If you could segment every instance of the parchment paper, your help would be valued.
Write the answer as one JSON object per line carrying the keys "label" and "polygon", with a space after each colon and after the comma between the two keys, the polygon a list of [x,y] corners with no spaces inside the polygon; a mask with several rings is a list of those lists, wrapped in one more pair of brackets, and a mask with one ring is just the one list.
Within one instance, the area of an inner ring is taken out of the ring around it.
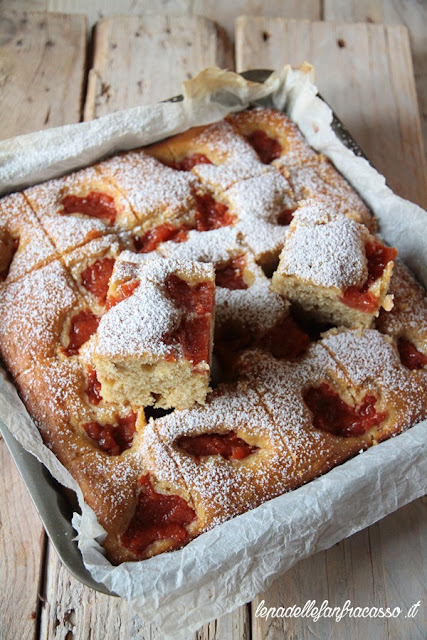
{"label": "parchment paper", "polygon": [[[84,502],[79,487],[42,441],[38,431],[20,400],[15,389],[3,374],[0,378],[0,417],[23,446],[45,464],[56,479],[76,491],[82,511],[82,516],[75,514],[73,520],[84,561],[94,578],[119,595],[128,598],[144,620],[156,622],[166,639],[185,640],[204,623],[227,612],[250,600],[299,560],[317,551],[325,549],[376,521],[426,492],[427,463],[426,448],[427,420],[404,433],[372,448],[303,487],[273,500],[202,535],[181,550],[161,555],[145,561],[113,567],[104,556],[100,544],[105,534],[91,510]],[[341,143],[331,129],[332,112],[316,95],[318,89],[311,83],[312,69],[307,63],[298,71],[287,66],[276,72],[262,85],[246,81],[237,74],[210,68],[184,85],[184,101],[137,108],[115,113],[87,123],[65,126],[0,142],[0,194],[54,177],[91,163],[113,152],[151,143],[194,126],[218,121],[230,112],[241,110],[254,103],[282,109],[296,122],[311,146],[329,157],[362,196],[379,219],[381,233],[389,243],[397,247],[401,256],[427,286],[427,214],[419,207],[394,195],[385,184],[385,180],[364,159],[358,158]]]}

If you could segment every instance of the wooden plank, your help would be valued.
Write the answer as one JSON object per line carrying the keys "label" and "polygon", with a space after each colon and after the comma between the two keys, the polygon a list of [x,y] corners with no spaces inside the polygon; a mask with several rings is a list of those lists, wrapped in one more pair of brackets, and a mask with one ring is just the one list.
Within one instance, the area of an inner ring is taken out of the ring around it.
{"label": "wooden plank", "polygon": [[182,81],[191,77],[207,66],[233,67],[234,61],[232,47],[223,29],[210,20],[199,17],[184,17],[155,16],[136,18],[124,16],[105,19],[98,24],[96,30],[94,63],[89,75],[89,82],[84,114],[86,120],[106,114],[121,108],[153,103],[180,93]]}
{"label": "wooden plank", "polygon": [[[427,510],[423,500],[419,499],[387,517],[369,528],[360,532],[329,549],[300,562],[282,578],[276,581],[269,590],[257,597],[252,604],[252,640],[280,640],[294,638],[301,640],[314,640],[318,638],[327,638],[331,640],[351,640],[355,638],[374,638],[378,640],[405,639],[420,640],[426,635],[423,629],[423,613],[421,609],[415,618],[405,618],[409,608],[423,598],[424,586],[422,570],[426,541],[422,533],[427,523]],[[263,600],[266,607],[290,607],[296,605],[302,608],[310,601],[315,601],[315,606],[319,607],[325,599],[330,607],[342,607],[348,599],[351,607],[401,607],[402,613],[393,619],[346,617],[338,621],[333,618],[321,617],[316,621],[308,617],[266,618],[254,615]]]}
{"label": "wooden plank", "polygon": [[50,640],[62,638],[73,638],[73,640],[86,640],[90,637],[94,640],[103,640],[108,638],[112,640],[153,640],[154,629],[141,622],[140,618],[132,613],[127,602],[121,599],[99,593],[87,587],[71,576],[60,562],[54,549],[50,544],[47,559],[47,576],[40,630],[40,638],[44,640]]}
{"label": "wooden plank", "polygon": [[306,59],[315,65],[317,83],[322,94],[331,105],[378,170],[385,175],[389,184],[399,195],[425,206],[427,200],[425,174],[426,168],[407,31],[404,27],[367,24],[340,24],[325,22],[292,21],[279,19],[239,17],[236,29],[236,63],[238,70],[257,67],[276,68],[287,62],[297,66]]}
{"label": "wooden plank", "polygon": [[317,20],[323,19],[341,22],[362,22],[398,24],[406,25],[409,30],[417,91],[423,131],[424,149],[427,150],[427,73],[425,35],[425,27],[427,20],[427,2],[408,0],[326,0],[322,4],[321,0],[286,0],[271,0],[267,3],[259,0],[237,0],[233,2],[226,0],[176,0],[172,3],[168,0],[159,0],[155,3],[150,0],[122,0],[118,9],[117,0],[95,0],[89,3],[85,0],[14,0],[14,8],[19,9],[45,9],[67,13],[79,13],[87,15],[90,30],[101,18],[116,14],[137,15],[156,13],[166,15],[201,15],[215,20],[225,28],[231,40],[234,40],[234,22],[238,15],[255,15]]}
{"label": "wooden plank", "polygon": [[227,31],[230,37],[234,40],[234,32],[235,20],[240,14],[251,15],[317,20],[321,19],[321,0],[285,0],[270,0],[266,3],[259,0],[234,0],[231,2],[228,0],[194,0],[192,10],[195,14],[199,14],[215,20],[221,24]]}
{"label": "wooden plank", "polygon": [[[237,609],[233,612],[210,622],[197,632],[196,636],[196,640],[252,640],[251,629],[251,625],[250,606],[246,605]],[[160,636],[159,638],[153,638],[153,640],[161,640]]]}
{"label": "wooden plank", "polygon": [[155,0],[120,0],[120,3],[116,0],[92,0],[88,3],[87,0],[37,0],[45,2],[49,11],[56,11],[68,13],[82,13],[87,15],[90,30],[94,27],[97,22],[107,17],[121,15],[134,16],[149,15],[150,17],[154,14],[174,16],[179,15],[191,15],[193,0]]}
{"label": "wooden plank", "polygon": [[[108,596],[88,588],[71,576],[61,563],[50,545],[47,560],[48,569],[40,631],[40,638],[44,640],[56,640],[69,637],[75,640],[85,640],[89,637],[93,640],[163,640],[163,636],[156,626],[144,623],[139,616],[132,612],[131,608],[125,600]],[[191,634],[187,640],[250,640],[250,619],[247,607],[241,607],[237,612],[225,616],[207,625],[195,634]]]}
{"label": "wooden plank", "polygon": [[384,21],[383,8],[383,4],[382,0],[348,0],[344,3],[340,0],[324,0],[323,11],[323,19],[328,21],[353,23],[355,22],[381,23]]}
{"label": "wooden plank", "polygon": [[45,534],[38,516],[27,491],[8,452],[4,441],[0,436],[0,518],[0,587],[2,596],[0,600],[0,636],[6,640],[14,638],[23,638],[31,640],[36,638],[40,585],[42,574],[42,563]]}
{"label": "wooden plank", "polygon": [[414,70],[423,135],[424,151],[427,152],[427,54],[426,41],[427,3],[410,0],[349,0],[345,3],[340,0],[324,0],[324,19],[336,21],[399,24],[408,27]]}
{"label": "wooden plank", "polygon": [[[133,16],[154,14],[167,15],[202,15],[218,22],[225,28],[230,39],[234,40],[234,23],[237,16],[241,14],[250,15],[261,15],[316,20],[321,19],[321,0],[285,0],[271,0],[264,2],[257,0],[203,0],[158,0],[154,2],[150,0],[121,0],[119,8],[116,0],[94,0],[89,3],[85,0],[37,0],[37,2],[44,3],[50,11],[61,11],[67,13],[87,13],[90,28],[102,18],[117,14]],[[17,0],[28,5],[29,0]]]}
{"label": "wooden plank", "polygon": [[3,13],[0,22],[0,111],[2,115],[0,122],[0,139],[28,132],[60,125],[67,122],[75,122],[80,119],[85,73],[86,45],[86,19],[82,16],[70,16],[29,12],[8,11]]}
{"label": "wooden plank", "polygon": [[19,11],[47,11],[48,7],[48,0],[13,0],[13,2],[10,0],[3,0],[3,5],[0,1],[0,10],[3,11],[6,7],[6,5],[10,5],[6,8],[12,8],[11,6],[13,3],[13,9]]}
{"label": "wooden plank", "polygon": [[[375,527],[377,531],[378,542],[373,550],[373,557],[377,556],[381,558],[381,569],[384,573],[385,597],[390,606],[400,606],[403,610],[404,614],[395,619],[389,630],[389,640],[397,640],[404,638],[415,640],[427,637],[425,602],[426,578],[427,538],[426,534],[427,524],[427,499],[424,497],[408,505],[379,522]],[[407,609],[421,600],[421,605],[415,618],[405,618]]]}

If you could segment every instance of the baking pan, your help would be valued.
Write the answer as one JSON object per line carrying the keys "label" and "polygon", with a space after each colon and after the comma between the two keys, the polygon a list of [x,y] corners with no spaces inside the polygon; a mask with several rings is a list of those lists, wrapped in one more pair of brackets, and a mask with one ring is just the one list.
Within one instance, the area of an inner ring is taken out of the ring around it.
{"label": "baking pan", "polygon": [[[85,567],[77,543],[74,539],[76,534],[71,524],[72,513],[78,509],[76,500],[71,497],[75,494],[66,490],[53,478],[45,467],[31,454],[25,450],[9,431],[0,419],[0,431],[12,456],[50,539],[61,561],[72,575],[88,587],[109,595],[116,595],[101,584],[96,582]],[[334,113],[332,127],[337,136],[343,143],[358,156],[367,157],[351,136]],[[246,80],[262,83],[274,72],[270,70],[260,69],[245,72],[241,74]],[[178,102],[183,100],[183,95],[178,95],[164,102]]]}

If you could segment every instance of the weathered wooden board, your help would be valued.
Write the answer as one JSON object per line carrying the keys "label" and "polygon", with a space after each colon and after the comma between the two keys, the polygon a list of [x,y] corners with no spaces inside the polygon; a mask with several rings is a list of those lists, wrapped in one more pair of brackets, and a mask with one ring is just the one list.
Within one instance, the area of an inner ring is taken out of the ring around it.
{"label": "weathered wooden board", "polygon": [[366,22],[404,25],[408,28],[411,48],[421,121],[423,133],[424,151],[427,152],[427,39],[426,35],[427,15],[427,2],[420,0],[351,0],[344,2],[340,0],[324,0],[323,19],[344,22]]}
{"label": "weathered wooden board", "polygon": [[210,20],[200,17],[184,17],[154,16],[137,18],[127,16],[108,18],[97,24],[95,35],[95,48],[93,68],[89,71],[89,79],[85,110],[85,120],[105,114],[121,108],[153,103],[180,93],[182,81],[192,77],[207,66],[233,67],[234,60],[232,47],[223,29]]}
{"label": "weathered wooden board", "polygon": [[386,178],[392,189],[402,196],[425,206],[427,200],[425,174],[426,169],[408,36],[406,27],[365,24],[344,24],[263,18],[242,17],[237,20],[236,33],[236,64],[238,70],[257,67],[276,68],[287,62],[296,65],[307,59],[316,67],[316,80],[322,94],[366,153],[373,164]]}
{"label": "weathered wooden board", "polygon": [[0,139],[28,132],[78,121],[81,113],[85,76],[86,42],[86,18],[78,15],[71,16],[30,12],[7,11],[0,14]]}
{"label": "weathered wooden board", "polygon": [[[90,27],[97,21],[105,17],[118,14],[135,16],[152,14],[173,15],[202,15],[218,22],[226,29],[230,38],[234,38],[234,20],[240,14],[290,17],[301,19],[321,19],[321,0],[270,0],[266,2],[262,0],[181,0],[155,0],[121,0],[119,7],[116,0],[93,0],[89,3],[85,0],[34,0],[50,11],[62,11],[68,13],[87,13]],[[20,2],[28,3],[29,0],[14,0]]]}
{"label": "weathered wooden board", "polygon": [[[281,579],[277,580],[267,592],[258,596],[252,603],[252,640],[281,640],[285,638],[303,640],[313,640],[318,638],[336,640],[362,638],[374,638],[378,640],[397,640],[401,638],[419,640],[425,637],[425,632],[422,607],[415,618],[405,617],[411,606],[422,600],[424,589],[422,565],[426,555],[426,540],[422,533],[426,526],[427,510],[425,503],[420,499],[410,504],[368,528],[339,543],[327,551],[315,555],[299,563]],[[263,600],[267,607],[289,607],[296,605],[302,608],[307,602],[314,601],[319,608],[325,599],[331,607],[342,607],[348,599],[351,607],[398,607],[403,610],[400,615],[390,619],[346,617],[339,621],[324,616],[315,621],[309,617],[265,618],[254,616]]]}
{"label": "weathered wooden board", "polygon": [[31,640],[36,638],[40,583],[43,569],[42,565],[45,536],[41,523],[27,491],[8,452],[4,440],[0,437],[0,583],[1,587],[0,610],[0,637],[9,640],[20,638]]}
{"label": "weathered wooden board", "polygon": [[[134,614],[125,600],[104,595],[86,587],[72,577],[59,561],[55,552],[50,545],[47,560],[47,578],[40,629],[40,638],[44,640],[58,640],[68,638],[75,640],[87,640],[89,636],[95,640],[163,640],[163,636],[154,625],[145,624],[138,615]],[[247,607],[242,607],[235,612],[210,623],[195,634],[189,636],[188,640],[250,640],[250,619]]]}

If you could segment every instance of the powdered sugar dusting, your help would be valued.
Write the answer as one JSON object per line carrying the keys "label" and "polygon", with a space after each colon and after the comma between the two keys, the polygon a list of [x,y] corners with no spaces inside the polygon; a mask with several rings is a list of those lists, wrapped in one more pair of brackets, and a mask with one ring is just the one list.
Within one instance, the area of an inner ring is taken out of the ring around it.
{"label": "powdered sugar dusting", "polygon": [[254,283],[246,289],[238,290],[231,290],[219,287],[216,290],[216,322],[218,327],[234,327],[238,325],[245,328],[249,333],[260,336],[287,315],[288,303],[278,295],[270,290],[269,281],[265,276],[259,274]]}
{"label": "powdered sugar dusting", "polygon": [[126,264],[123,259],[119,260],[112,276],[112,281],[123,278],[123,273],[139,280],[139,284],[131,296],[115,305],[102,317],[98,328],[95,352],[98,357],[143,356],[149,361],[156,361],[168,355],[182,355],[180,344],[166,344],[165,336],[174,332],[180,324],[183,313],[166,294],[165,281],[169,275],[174,274],[184,279],[202,281],[213,280],[213,270],[211,265],[170,259],[140,259],[139,269],[136,262]]}
{"label": "powdered sugar dusting", "polygon": [[[280,258],[279,273],[287,276],[292,275],[321,287],[332,287],[342,290],[348,287],[362,285],[366,280],[368,274],[365,250],[365,243],[369,236],[365,227],[344,217],[338,217],[325,223],[321,222],[323,213],[318,211],[318,215],[310,220],[310,216],[303,208],[296,212]],[[310,213],[316,210],[315,205],[310,204]]]}
{"label": "powdered sugar dusting", "polygon": [[393,272],[390,282],[389,292],[393,295],[394,306],[390,312],[381,311],[377,323],[377,328],[395,338],[406,336],[417,344],[419,348],[427,350],[427,297],[425,291],[415,280],[401,261],[397,258],[394,262]]}
{"label": "powdered sugar dusting", "polygon": [[372,216],[365,204],[345,180],[325,158],[319,158],[317,162],[311,166],[300,165],[290,168],[287,175],[297,200],[313,199],[337,213],[348,215],[369,226],[372,222]]}
{"label": "powdered sugar dusting", "polygon": [[283,246],[287,233],[287,227],[280,225],[278,219],[281,213],[287,209],[294,209],[296,204],[293,199],[289,184],[285,178],[275,169],[267,173],[236,184],[226,191],[225,196],[237,214],[238,220],[237,227],[243,234],[248,245],[255,254],[257,259],[265,253],[272,252],[278,254]]}
{"label": "powdered sugar dusting", "polygon": [[107,233],[111,230],[108,225],[96,218],[81,215],[69,214],[63,214],[62,202],[63,192],[63,179],[50,181],[38,186],[32,187],[24,191],[24,194],[51,240],[61,254],[82,245],[90,239]]}
{"label": "powdered sugar dusting", "polygon": [[[322,286],[341,289],[363,283],[368,275],[364,248],[369,232],[349,218],[364,221],[370,215],[363,203],[327,161],[308,147],[294,125],[285,117],[263,109],[230,117],[228,122],[216,123],[188,141],[188,151],[206,153],[214,164],[198,164],[189,172],[173,170],[139,150],[115,156],[87,170],[37,186],[0,203],[13,209],[6,226],[9,231],[16,213],[21,242],[0,300],[0,340],[3,354],[30,405],[39,398],[36,418],[60,454],[72,461],[72,472],[88,481],[87,498],[102,497],[102,506],[96,505],[103,524],[116,528],[139,491],[138,476],[150,472],[155,487],[183,496],[197,513],[191,536],[317,476],[367,446],[364,438],[341,438],[313,428],[313,416],[304,401],[304,390],[325,382],[350,397],[374,391],[381,402],[396,403],[400,395],[405,395],[404,417],[393,432],[420,416],[427,402],[418,375],[401,366],[396,348],[379,332],[330,331],[294,363],[260,350],[240,352],[236,384],[222,384],[208,396],[206,405],[175,412],[139,428],[130,450],[112,458],[98,450],[81,425],[86,422],[114,425],[130,408],[103,400],[92,406],[88,393],[88,370],[95,354],[106,358],[143,356],[147,364],[169,356],[181,357],[181,346],[166,344],[164,338],[179,326],[183,313],[166,294],[165,281],[172,272],[191,283],[214,280],[213,265],[222,266],[235,257],[245,256],[247,289],[216,288],[216,324],[226,329],[239,323],[244,337],[259,337],[288,314],[288,301],[276,295],[255,260],[264,264],[277,258],[284,245],[279,271]],[[89,297],[78,287],[81,269],[89,261],[107,253],[117,258],[109,292],[132,280],[139,283],[132,295],[103,314],[98,329],[77,355],[68,358],[60,349],[62,334],[74,314],[87,306]],[[237,224],[205,232],[189,231],[185,242],[165,242],[146,255],[120,250],[122,246],[132,246],[131,234],[171,221],[179,226],[194,223],[197,193],[213,192],[217,201],[227,204]],[[213,454],[197,459],[179,447],[179,437],[232,432],[258,449],[240,461]],[[84,195],[93,188],[113,196],[119,214],[114,225],[83,215],[62,215],[61,200],[65,194]],[[239,125],[263,128],[270,135],[273,114],[277,121],[277,136],[283,154],[270,165],[264,165],[243,135],[238,134]],[[410,326],[420,327],[419,315],[405,310],[413,296],[401,300]],[[290,228],[279,223],[281,213],[292,213],[299,204]],[[107,538],[122,552],[119,534],[111,528]],[[24,257],[33,272],[19,280],[25,272]],[[394,335],[397,324],[385,328]],[[422,307],[425,296],[416,297]]]}
{"label": "powdered sugar dusting", "polygon": [[220,227],[221,228],[203,232],[192,230],[188,233],[187,240],[181,243],[171,241],[160,244],[158,248],[159,253],[165,257],[172,257],[185,260],[205,262],[211,262],[217,265],[222,264],[239,255],[243,252],[240,235],[237,229],[233,226]]}
{"label": "powdered sugar dusting", "polygon": [[366,330],[362,333],[351,330],[342,332],[334,331],[328,332],[323,339],[323,343],[333,355],[342,365],[353,384],[367,386],[379,383],[383,388],[396,393],[402,392],[406,386],[409,375],[401,364],[397,351],[388,338],[375,330]]}
{"label": "powdered sugar dusting", "polygon": [[[283,492],[289,486],[292,473],[290,456],[274,424],[260,404],[257,394],[247,387],[223,387],[213,394],[204,408],[191,409],[170,415],[156,421],[155,428],[159,436],[170,449],[190,491],[200,519],[200,527],[204,530],[258,504],[263,500]],[[240,437],[260,447],[257,452],[240,461],[225,459],[218,455],[207,456],[198,463],[191,455],[184,452],[178,447],[177,440],[184,435],[196,435],[208,433],[223,433],[233,431]]]}
{"label": "powdered sugar dusting", "polygon": [[190,173],[177,171],[166,166],[155,159],[141,152],[129,152],[123,155],[115,156],[97,165],[104,176],[111,178],[130,203],[135,214],[140,221],[144,221],[155,213],[168,211],[169,216],[173,216],[194,204],[193,190],[197,185],[197,179]]}
{"label": "powdered sugar dusting", "polygon": [[261,164],[256,153],[248,143],[243,136],[239,135],[233,126],[229,122],[223,121],[206,128],[197,138],[197,144],[202,147],[205,146],[210,149],[220,164],[238,164],[244,166],[252,166]]}
{"label": "powdered sugar dusting", "polygon": [[205,183],[213,188],[224,191],[234,184],[262,174],[272,170],[272,168],[252,159],[245,164],[231,165],[225,164],[216,166],[216,165],[201,164],[194,167],[193,172],[198,176],[202,183]]}
{"label": "powdered sugar dusting", "polygon": [[[8,270],[8,281],[16,279],[58,257],[55,248],[42,228],[22,194],[17,192],[0,201],[0,243],[2,255],[6,252],[7,243],[13,239],[18,243]],[[4,248],[1,244],[4,233]]]}
{"label": "powdered sugar dusting", "polygon": [[[56,351],[58,345],[63,323],[67,314],[78,304],[79,299],[64,269],[59,261],[54,261],[44,267],[29,274],[24,278],[7,286],[2,294],[0,305],[0,338],[3,349],[8,345],[15,345],[14,350],[17,358],[23,357],[26,352],[42,355],[53,355]],[[19,334],[19,346],[15,344]]]}

